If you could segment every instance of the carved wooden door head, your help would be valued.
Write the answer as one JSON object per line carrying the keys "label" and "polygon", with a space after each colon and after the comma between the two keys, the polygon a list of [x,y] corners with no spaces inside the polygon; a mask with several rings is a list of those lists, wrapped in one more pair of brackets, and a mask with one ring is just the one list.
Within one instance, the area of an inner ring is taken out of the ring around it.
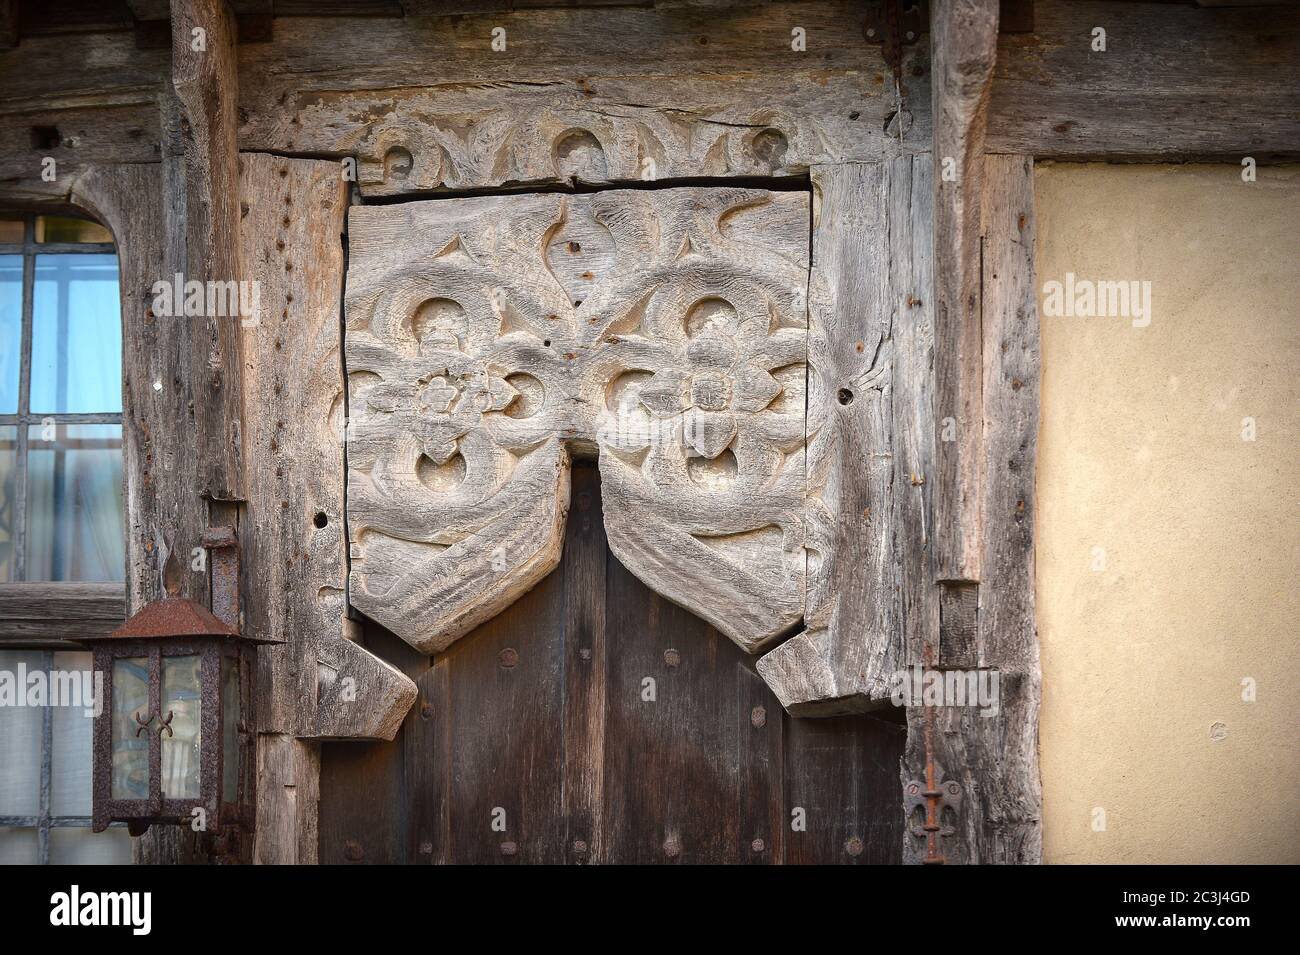
{"label": "carved wooden door head", "polygon": [[673,189],[473,198],[355,207],[350,216],[346,357],[349,382],[348,501],[352,554],[351,599],[356,607],[424,652],[437,652],[508,605],[556,567],[561,552],[571,454],[599,456],[607,534],[612,552],[649,586],[704,618],[748,651],[757,651],[797,625],[804,613],[805,566],[804,505],[809,210],[807,193],[737,189]]}

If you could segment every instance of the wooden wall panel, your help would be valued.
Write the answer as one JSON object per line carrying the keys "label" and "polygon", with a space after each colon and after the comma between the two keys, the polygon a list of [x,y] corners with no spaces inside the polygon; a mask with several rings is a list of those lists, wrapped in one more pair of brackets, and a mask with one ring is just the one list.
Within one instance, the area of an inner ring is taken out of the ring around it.
{"label": "wooden wall panel", "polygon": [[[575,464],[563,560],[558,568],[511,607],[434,658],[424,657],[373,624],[365,644],[414,678],[421,693],[394,743],[326,743],[322,745],[320,853],[321,862],[496,863],[779,863],[898,862],[903,839],[898,777],[905,730],[887,714],[808,721],[789,717],[755,671],[753,660],[714,628],[646,588],[610,554],[603,531],[599,477],[590,463]],[[807,808],[807,830],[791,832],[791,808]],[[505,809],[505,832],[491,829],[493,808]],[[642,698],[645,678],[654,679],[654,701]]]}

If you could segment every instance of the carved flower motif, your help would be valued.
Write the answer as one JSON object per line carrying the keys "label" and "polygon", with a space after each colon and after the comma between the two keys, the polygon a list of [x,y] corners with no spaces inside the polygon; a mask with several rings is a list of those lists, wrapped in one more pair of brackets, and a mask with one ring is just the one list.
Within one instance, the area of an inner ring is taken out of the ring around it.
{"label": "carved flower motif", "polygon": [[722,453],[736,437],[740,421],[764,411],[782,391],[782,386],[767,369],[767,336],[732,335],[725,327],[709,327],[688,342],[681,365],[660,370],[639,389],[639,401],[655,416],[662,419],[683,416],[683,440],[701,456],[711,460]]}
{"label": "carved flower motif", "polygon": [[380,384],[369,391],[366,402],[371,411],[390,412],[404,406],[414,410],[423,453],[437,464],[443,464],[456,453],[459,439],[475,427],[483,413],[503,411],[520,393],[502,377],[485,366],[478,365],[460,376],[450,372],[419,377],[413,384],[408,381]]}

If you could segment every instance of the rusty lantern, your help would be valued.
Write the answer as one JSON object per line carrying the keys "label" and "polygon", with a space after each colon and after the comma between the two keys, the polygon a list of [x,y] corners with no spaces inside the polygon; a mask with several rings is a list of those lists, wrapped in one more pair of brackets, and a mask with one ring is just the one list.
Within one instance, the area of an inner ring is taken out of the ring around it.
{"label": "rusty lantern", "polygon": [[102,679],[101,704],[95,715],[93,749],[93,830],[102,831],[113,821],[125,821],[132,835],[141,835],[153,823],[182,823],[198,831],[220,832],[229,826],[252,829],[254,814],[255,739],[252,706],[257,644],[275,642],[242,637],[237,629],[191,600],[172,596],[150,603],[106,637],[84,641],[93,647],[96,679]]}

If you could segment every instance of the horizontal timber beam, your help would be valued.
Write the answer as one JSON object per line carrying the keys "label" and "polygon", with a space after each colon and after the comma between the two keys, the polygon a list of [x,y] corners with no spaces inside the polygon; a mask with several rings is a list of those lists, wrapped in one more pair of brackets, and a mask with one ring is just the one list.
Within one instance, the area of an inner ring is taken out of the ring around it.
{"label": "horizontal timber beam", "polygon": [[[652,177],[805,174],[813,164],[880,160],[888,149],[885,125],[897,106],[881,49],[861,37],[866,14],[858,3],[819,1],[795,5],[666,10],[637,7],[549,10],[444,18],[279,19],[273,42],[238,47],[239,149],[324,157],[358,157],[362,193],[379,195],[580,178],[595,182]],[[987,126],[987,151],[1059,159],[1269,161],[1300,158],[1300,19],[1284,8],[1215,7],[1108,0],[1037,0],[1032,33],[1000,36]],[[157,161],[160,139],[157,97],[171,69],[167,51],[137,49],[129,32],[30,38],[0,54],[0,195],[33,199],[67,197],[70,179],[88,163]],[[901,148],[927,153],[931,140],[929,49],[925,40],[903,48],[904,99],[911,117]],[[490,49],[492,26],[506,27],[507,50]],[[58,181],[42,181],[42,157],[58,161]],[[791,49],[792,26],[805,29],[806,50]],[[1096,49],[1095,28],[1105,29],[1104,49]]]}
{"label": "horizontal timber beam", "polygon": [[125,617],[126,598],[124,585],[120,582],[22,582],[0,584],[0,640],[75,640],[104,635],[122,624]]}

